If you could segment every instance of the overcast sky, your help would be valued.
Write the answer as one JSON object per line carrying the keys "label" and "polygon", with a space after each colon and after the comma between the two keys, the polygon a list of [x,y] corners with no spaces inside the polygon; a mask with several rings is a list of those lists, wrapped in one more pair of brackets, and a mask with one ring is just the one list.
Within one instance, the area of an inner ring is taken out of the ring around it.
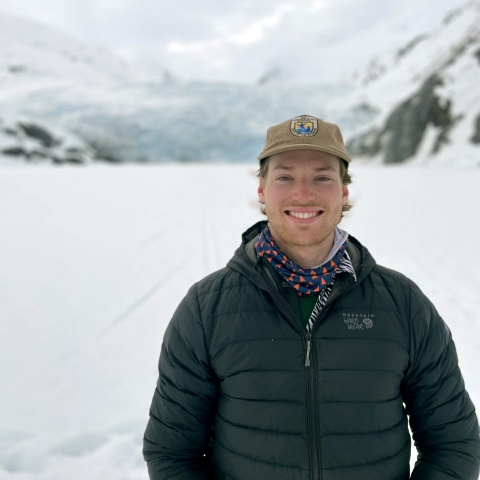
{"label": "overcast sky", "polygon": [[365,62],[375,53],[390,49],[403,41],[438,26],[445,13],[465,3],[465,0],[406,0],[389,2],[384,0],[308,0],[304,2],[255,1],[251,0],[229,1],[212,0],[202,1],[182,0],[170,1],[132,0],[0,0],[0,10],[13,13],[57,27],[86,42],[105,46],[132,61],[147,62],[155,66],[158,71],[167,70],[174,76],[192,79],[254,82],[268,71],[279,70],[286,80],[307,82],[331,81]]}

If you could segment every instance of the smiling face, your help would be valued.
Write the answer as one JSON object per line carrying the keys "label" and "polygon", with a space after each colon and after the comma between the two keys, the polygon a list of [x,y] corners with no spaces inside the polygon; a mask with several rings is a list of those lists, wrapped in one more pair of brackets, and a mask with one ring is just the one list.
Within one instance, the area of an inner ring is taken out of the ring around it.
{"label": "smiling face", "polygon": [[313,150],[292,150],[273,155],[269,159],[267,176],[260,179],[258,193],[260,202],[264,203],[272,236],[281,249],[292,259],[299,256],[308,257],[315,261],[323,255],[323,259],[327,256],[333,244],[335,226],[340,222],[343,207],[348,201],[348,187],[342,183],[340,175],[340,161],[338,157],[324,152]]}

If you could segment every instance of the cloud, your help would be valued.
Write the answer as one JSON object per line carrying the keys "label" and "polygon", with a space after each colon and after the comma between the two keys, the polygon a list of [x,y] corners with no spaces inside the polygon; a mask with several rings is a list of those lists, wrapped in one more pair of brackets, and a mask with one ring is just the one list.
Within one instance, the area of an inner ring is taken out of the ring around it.
{"label": "cloud", "polygon": [[391,47],[393,43],[426,31],[439,23],[445,12],[465,2],[465,0],[404,0],[400,3],[381,0],[310,0],[303,2],[264,0],[240,0],[228,3],[223,0],[160,2],[147,0],[46,0],[40,3],[36,0],[0,0],[0,8],[28,16],[33,19],[43,18],[50,24],[59,27],[86,42],[99,44],[114,49],[129,60],[155,64],[155,71],[167,70],[181,78],[228,81],[254,81],[269,70],[278,68],[292,80],[324,81],[338,78],[339,72],[353,69],[369,60],[371,56]]}
{"label": "cloud", "polygon": [[172,53],[196,53],[202,51],[221,48],[228,44],[237,45],[248,45],[256,43],[263,39],[268,29],[271,29],[278,25],[287,13],[295,10],[295,6],[291,4],[283,4],[273,14],[251,24],[245,28],[233,33],[225,35],[223,37],[212,39],[205,41],[188,42],[188,43],[173,42],[168,45],[167,50]]}
{"label": "cloud", "polygon": [[317,12],[326,8],[329,6],[329,2],[322,0],[318,1],[313,1],[310,5],[308,11],[313,12]]}
{"label": "cloud", "polygon": [[230,35],[225,39],[228,41],[237,44],[251,44],[260,41],[264,36],[267,29],[275,27],[283,18],[288,12],[295,10],[295,6],[291,4],[287,4],[280,6],[274,14],[259,21],[255,22],[243,31]]}

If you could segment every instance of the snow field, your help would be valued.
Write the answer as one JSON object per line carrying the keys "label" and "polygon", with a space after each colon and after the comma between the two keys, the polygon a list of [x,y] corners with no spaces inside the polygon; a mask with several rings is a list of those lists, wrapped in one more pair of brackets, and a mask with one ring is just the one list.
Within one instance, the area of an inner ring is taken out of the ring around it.
{"label": "snow field", "polygon": [[[0,167],[0,341],[0,364],[3,388],[0,398],[0,480],[84,480],[146,480],[148,476],[141,454],[141,441],[156,380],[156,366],[164,330],[176,306],[193,282],[224,266],[240,243],[241,232],[263,217],[257,209],[255,164],[243,165],[214,165],[103,166],[56,168]],[[351,197],[355,206],[340,225],[368,247],[377,262],[406,274],[419,285],[436,306],[453,333],[468,391],[475,404],[480,406],[480,381],[476,372],[480,342],[480,262],[474,243],[480,233],[476,201],[480,170],[471,168],[369,167],[352,164]]]}

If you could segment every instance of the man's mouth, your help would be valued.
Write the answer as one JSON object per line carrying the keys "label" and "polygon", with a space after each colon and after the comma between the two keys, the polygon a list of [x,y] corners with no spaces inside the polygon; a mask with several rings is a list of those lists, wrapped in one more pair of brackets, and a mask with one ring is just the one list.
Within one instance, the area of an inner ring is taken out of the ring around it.
{"label": "man's mouth", "polygon": [[320,210],[313,212],[309,212],[293,211],[287,210],[285,213],[290,216],[292,216],[296,218],[305,219],[312,218],[318,216],[324,212]]}

